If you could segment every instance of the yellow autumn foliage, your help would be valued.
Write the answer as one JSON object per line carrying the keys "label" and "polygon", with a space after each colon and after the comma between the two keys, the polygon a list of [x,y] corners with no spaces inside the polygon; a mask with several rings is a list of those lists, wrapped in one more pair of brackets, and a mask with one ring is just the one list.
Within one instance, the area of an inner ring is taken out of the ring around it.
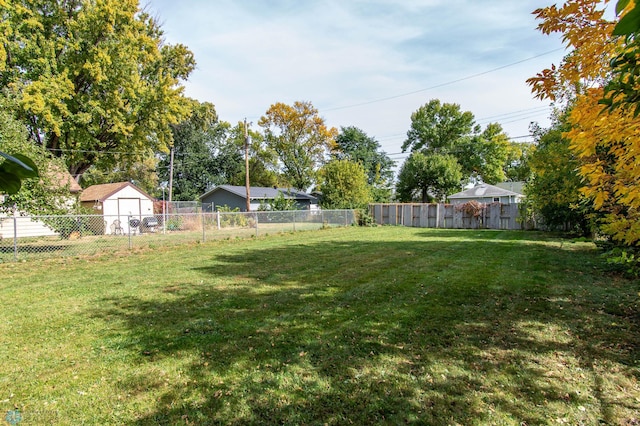
{"label": "yellow autumn foliage", "polygon": [[608,62],[624,49],[624,39],[613,37],[612,33],[615,22],[606,20],[603,15],[603,6],[607,4],[608,0],[569,0],[561,7],[552,6],[533,12],[543,21],[538,28],[545,34],[561,33],[568,48],[572,49],[559,66],[553,66],[528,80],[534,94],[540,98],[555,100],[563,98],[574,99],[568,122],[572,128],[562,136],[570,140],[570,148],[581,161],[580,173],[583,179],[582,193],[592,201],[594,207],[602,216],[600,229],[614,240],[627,245],[640,245],[640,118],[634,114],[633,110],[624,108],[608,109],[599,103],[604,97],[604,85],[610,69]]}

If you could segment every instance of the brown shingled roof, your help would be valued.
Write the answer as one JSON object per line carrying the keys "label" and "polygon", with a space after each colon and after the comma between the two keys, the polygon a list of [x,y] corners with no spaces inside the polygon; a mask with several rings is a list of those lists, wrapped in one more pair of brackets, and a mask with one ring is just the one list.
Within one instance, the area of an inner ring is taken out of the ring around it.
{"label": "brown shingled roof", "polygon": [[102,202],[110,196],[116,192],[129,185],[134,186],[128,182],[117,182],[119,183],[114,183],[95,185],[89,187],[84,189],[80,197],[80,201],[97,201]]}
{"label": "brown shingled roof", "polygon": [[68,171],[56,166],[50,166],[46,174],[51,178],[52,182],[59,182],[61,187],[69,187],[69,191],[72,193],[77,193],[83,190],[82,188]]}

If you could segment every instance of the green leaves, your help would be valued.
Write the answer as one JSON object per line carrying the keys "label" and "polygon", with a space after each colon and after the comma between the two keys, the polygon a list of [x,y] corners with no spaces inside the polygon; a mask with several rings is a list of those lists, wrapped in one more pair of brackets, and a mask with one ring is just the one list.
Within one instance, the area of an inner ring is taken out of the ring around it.
{"label": "green leaves", "polygon": [[0,165],[0,192],[4,192],[8,194],[15,194],[20,190],[22,179],[37,177],[39,176],[37,167],[31,159],[21,154],[10,155],[1,151],[0,152],[0,156],[6,158]]}
{"label": "green leaves", "polygon": [[[624,35],[630,35],[636,32],[640,29],[640,3],[635,3],[634,8],[624,15],[616,25],[613,31],[613,35],[623,36]],[[628,6],[630,0],[619,0],[616,6],[616,14],[618,15],[622,13],[624,9]]]}

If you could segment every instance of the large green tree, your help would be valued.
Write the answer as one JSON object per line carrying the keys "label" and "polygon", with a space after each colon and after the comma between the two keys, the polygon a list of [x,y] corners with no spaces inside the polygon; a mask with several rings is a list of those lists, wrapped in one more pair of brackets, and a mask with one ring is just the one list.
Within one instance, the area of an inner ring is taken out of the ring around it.
{"label": "large green tree", "polygon": [[170,124],[179,123],[186,112],[181,83],[195,67],[193,56],[186,46],[165,44],[160,27],[154,18],[139,8],[138,0],[15,0],[3,5],[0,59],[4,59],[0,68],[0,87],[18,97],[18,114],[29,129],[30,138],[56,156],[64,158],[71,173],[78,177],[95,164],[105,170],[119,161],[114,153],[127,152],[130,160],[143,159],[151,151],[166,151],[171,142]]}
{"label": "large green tree", "polygon": [[[287,186],[286,181],[279,176],[278,171],[278,154],[263,143],[264,137],[261,133],[255,130],[248,128],[246,132],[248,139],[249,173],[250,185],[260,187],[283,187]],[[245,122],[240,122],[230,131],[230,138],[237,147],[245,153]],[[245,185],[246,173],[244,164],[228,183],[241,186]]]}
{"label": "large green tree", "polygon": [[422,106],[411,115],[411,128],[407,133],[407,138],[402,146],[402,151],[420,152],[424,154],[445,154],[453,156],[460,165],[462,172],[462,179],[466,182],[475,182],[479,180],[489,183],[497,183],[506,180],[505,170],[508,164],[509,156],[509,145],[508,138],[499,124],[491,123],[482,132],[480,126],[475,123],[475,118],[471,112],[461,110],[458,104],[443,103],[435,99]]}
{"label": "large green tree", "polygon": [[322,197],[321,201],[322,207],[332,209],[350,209],[365,208],[368,203],[372,201],[371,188],[367,181],[367,175],[364,166],[360,163],[348,160],[332,160],[323,166],[320,171],[320,184],[319,188],[322,193]]}
{"label": "large green tree", "polygon": [[379,142],[374,138],[369,136],[362,130],[353,126],[348,127],[342,127],[336,138],[336,148],[332,155],[333,158],[340,160],[347,160],[358,163],[362,165],[367,175],[367,181],[371,188],[372,197],[374,202],[386,202],[390,201],[391,193],[391,186],[394,175],[393,171],[394,163],[384,151],[382,151]]}
{"label": "large green tree", "polygon": [[469,137],[475,131],[475,118],[471,112],[461,110],[459,104],[442,103],[436,98],[421,107],[411,115],[411,124],[410,129],[407,133],[407,138],[402,146],[402,151],[430,153],[451,153],[456,151],[462,140]]}
{"label": "large green tree", "polygon": [[[11,114],[4,98],[0,97],[0,152],[12,155],[23,161],[37,172],[37,176],[32,172],[22,172],[16,169],[10,158],[0,157],[0,193],[8,194],[0,205],[0,210],[5,211],[12,210],[14,206],[22,213],[35,214],[60,214],[67,213],[74,205],[70,202],[69,181],[64,164],[58,159],[53,157],[41,147],[35,145],[28,141],[27,130],[22,122],[17,121]],[[5,173],[16,175],[19,180],[16,188],[15,179],[6,176]]]}
{"label": "large green tree", "polygon": [[508,163],[510,145],[507,136],[500,125],[496,123],[491,123],[483,131],[472,136],[460,139],[458,145],[454,150],[456,158],[462,167],[463,176],[472,178],[481,177],[482,181],[489,184],[493,184],[505,181],[506,177],[505,170]]}
{"label": "large green tree", "polygon": [[[214,185],[226,184],[244,168],[244,164],[240,147],[232,137],[232,126],[227,122],[218,122],[216,113],[213,105],[208,103],[194,105],[194,109],[189,119],[172,127],[174,143],[173,188],[172,200],[192,201],[196,200]],[[170,166],[170,154],[162,156],[159,167],[159,173],[161,181],[169,182]]]}
{"label": "large green tree", "polygon": [[299,190],[306,190],[316,182],[317,178],[316,174],[318,169],[326,160],[329,153],[334,149],[337,130],[326,126],[324,120],[310,102],[301,102],[297,101],[292,105],[281,103],[273,104],[257,124],[264,129],[264,140],[267,147],[277,153],[281,167],[282,174],[290,186]]}
{"label": "large green tree", "polygon": [[441,202],[445,200],[447,196],[459,189],[462,176],[462,170],[455,157],[447,154],[440,154],[436,153],[424,154],[420,152],[413,152],[401,167],[396,188],[396,198],[402,202],[418,201],[423,202],[437,201]]}
{"label": "large green tree", "polygon": [[566,113],[550,129],[534,128],[533,133],[538,146],[531,156],[530,161],[533,177],[525,186],[526,202],[532,208],[533,212],[541,217],[545,226],[551,229],[587,234],[591,231],[589,221],[589,211],[587,201],[580,192],[582,184],[579,172],[580,161],[570,149],[570,141],[562,135],[570,128],[566,122]]}

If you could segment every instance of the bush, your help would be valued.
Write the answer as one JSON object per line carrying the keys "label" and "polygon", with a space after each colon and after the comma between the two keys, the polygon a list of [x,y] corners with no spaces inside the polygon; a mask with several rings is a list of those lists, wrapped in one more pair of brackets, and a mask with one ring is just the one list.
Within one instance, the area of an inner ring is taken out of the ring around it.
{"label": "bush", "polygon": [[237,208],[231,209],[228,205],[218,207],[218,213],[222,213],[220,217],[220,222],[221,226],[226,227],[246,227],[248,223],[247,218],[244,214],[240,214],[240,209],[236,207]]}

